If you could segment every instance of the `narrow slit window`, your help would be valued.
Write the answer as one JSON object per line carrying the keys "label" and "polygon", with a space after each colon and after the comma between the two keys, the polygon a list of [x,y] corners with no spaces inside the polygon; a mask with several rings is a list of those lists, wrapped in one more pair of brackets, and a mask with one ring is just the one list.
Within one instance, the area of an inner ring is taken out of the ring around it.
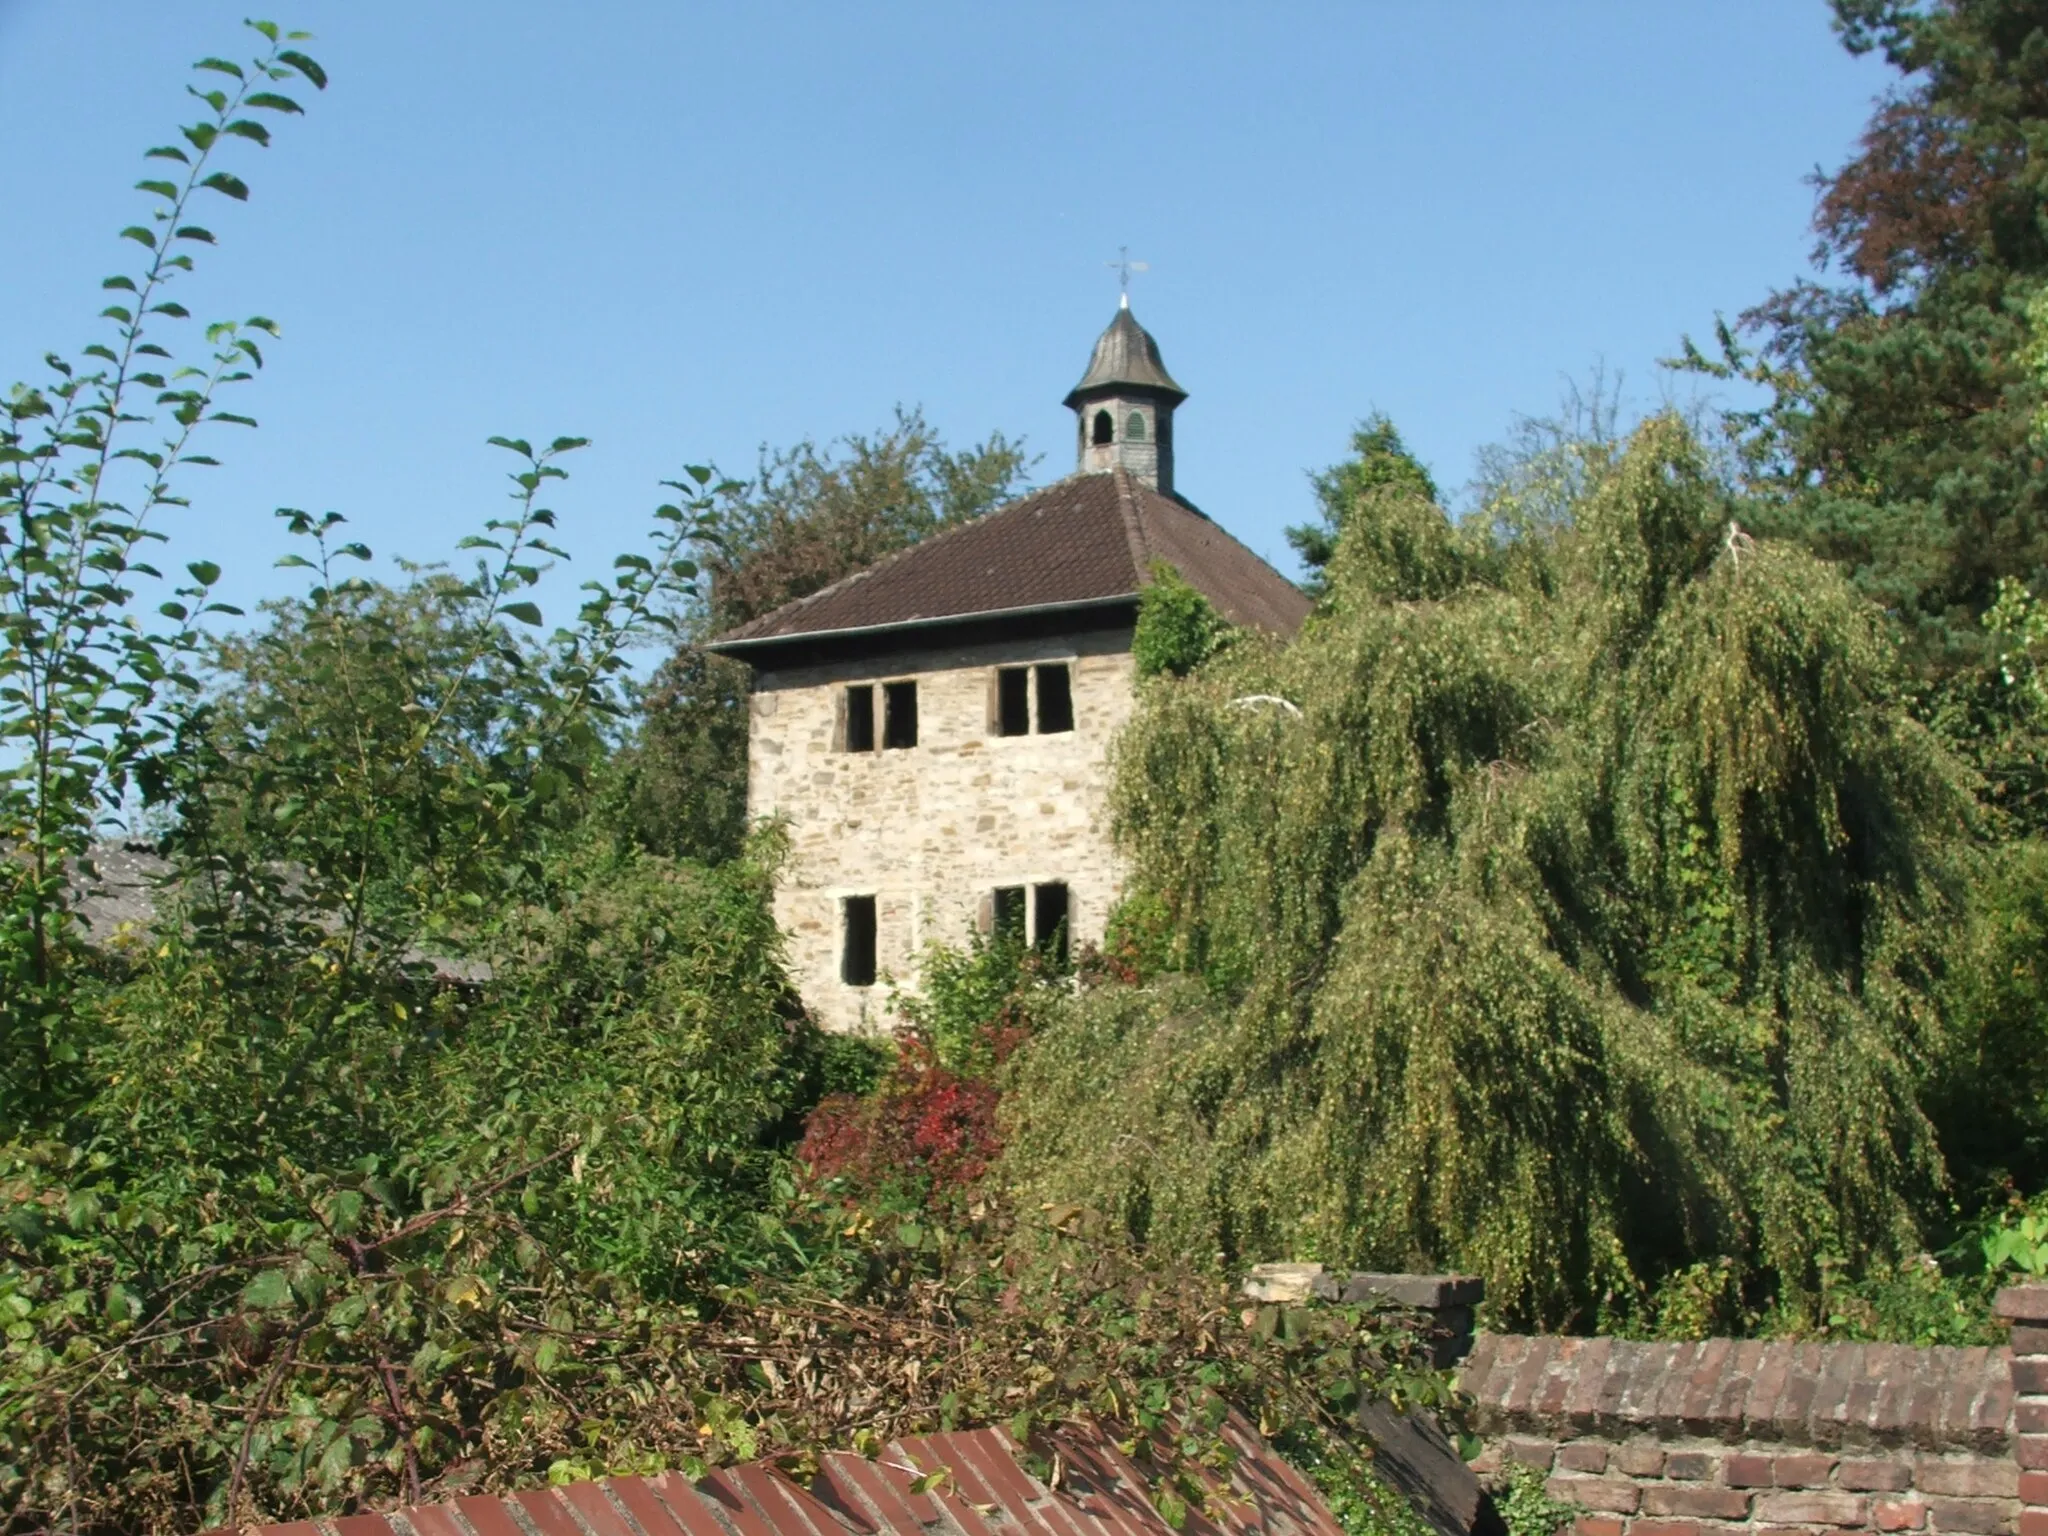
{"label": "narrow slit window", "polygon": [[1021,945],[1025,941],[1026,895],[1025,886],[995,888],[992,903],[992,926],[994,937]]}
{"label": "narrow slit window", "polygon": [[884,684],[884,712],[883,743],[884,749],[899,749],[915,747],[918,741],[918,710],[917,687],[915,681],[905,681]]}
{"label": "narrow slit window", "polygon": [[1074,721],[1070,671],[1066,664],[1045,664],[1035,668],[1037,684],[1038,728],[1040,733],[1071,732],[1074,727]]}
{"label": "narrow slit window", "polygon": [[842,898],[842,933],[841,978],[845,984],[865,987],[875,984],[877,972],[877,918],[876,899],[872,894]]}
{"label": "narrow slit window", "polygon": [[843,736],[844,750],[850,752],[872,752],[875,745],[875,711],[874,690],[872,685],[858,685],[846,689],[844,704]]}
{"label": "narrow slit window", "polygon": [[1057,966],[1066,967],[1069,957],[1069,919],[1070,899],[1068,886],[1063,883],[1045,883],[1033,887],[1033,941],[1037,949]]}
{"label": "narrow slit window", "polygon": [[1030,702],[1029,697],[1030,669],[1023,667],[999,668],[996,675],[996,699],[995,718],[996,734],[1003,736],[1018,736],[1028,734],[1030,727]]}

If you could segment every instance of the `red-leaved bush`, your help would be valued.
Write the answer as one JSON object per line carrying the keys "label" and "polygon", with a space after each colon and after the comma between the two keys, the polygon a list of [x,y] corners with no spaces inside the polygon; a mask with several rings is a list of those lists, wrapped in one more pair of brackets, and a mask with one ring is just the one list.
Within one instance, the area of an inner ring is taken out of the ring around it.
{"label": "red-leaved bush", "polygon": [[879,1086],[869,1095],[834,1094],[821,1101],[810,1115],[797,1155],[814,1183],[842,1180],[863,1193],[894,1185],[926,1185],[934,1196],[961,1193],[978,1181],[1001,1150],[995,1118],[998,1090],[988,1081],[961,1075],[938,1063],[929,1041],[913,1033],[901,1039],[897,1060]]}

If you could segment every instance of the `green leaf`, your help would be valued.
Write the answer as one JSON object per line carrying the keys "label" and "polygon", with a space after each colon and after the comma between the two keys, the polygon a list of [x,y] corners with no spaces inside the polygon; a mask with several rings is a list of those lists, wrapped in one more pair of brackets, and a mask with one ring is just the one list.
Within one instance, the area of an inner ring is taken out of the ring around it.
{"label": "green leaf", "polygon": [[219,580],[221,569],[215,562],[201,560],[188,563],[187,570],[202,587],[209,587]]}
{"label": "green leaf", "polygon": [[238,119],[225,125],[224,132],[252,140],[267,147],[270,141],[270,131],[259,123],[245,119]]}
{"label": "green leaf", "polygon": [[201,186],[217,191],[234,199],[245,201],[249,195],[247,186],[240,179],[225,171],[218,171],[207,176],[200,182]]}
{"label": "green leaf", "polygon": [[532,602],[518,602],[505,605],[502,611],[506,616],[531,626],[539,626],[544,622],[540,608]]}
{"label": "green leaf", "polygon": [[183,150],[173,146],[158,146],[145,152],[145,158],[156,158],[174,160],[181,163],[190,164],[190,158]]}
{"label": "green leaf", "polygon": [[188,225],[179,227],[174,231],[173,239],[188,240],[211,245],[217,243],[213,234],[208,230],[199,226]]}
{"label": "green leaf", "polygon": [[240,67],[231,62],[215,57],[207,57],[198,61],[192,66],[195,70],[208,71],[226,74],[238,80],[245,79],[244,73]]}
{"label": "green leaf", "polygon": [[528,457],[532,456],[533,451],[529,443],[522,439],[510,439],[499,436],[492,436],[486,440],[489,445],[503,448]]}
{"label": "green leaf", "polygon": [[302,114],[303,109],[291,98],[273,92],[256,92],[247,97],[245,104],[251,108],[294,114]]}
{"label": "green leaf", "polygon": [[551,443],[548,452],[553,453],[560,453],[574,450],[588,445],[589,439],[582,437],[564,437],[557,438]]}
{"label": "green leaf", "polygon": [[290,1304],[293,1298],[287,1277],[280,1268],[267,1268],[257,1273],[245,1286],[242,1293],[242,1300],[245,1305],[259,1309],[272,1309]]}
{"label": "green leaf", "polygon": [[152,250],[157,248],[156,236],[149,229],[139,226],[130,226],[121,231],[121,238],[133,240]]}
{"label": "green leaf", "polygon": [[116,275],[103,279],[102,288],[108,290],[120,290],[134,293],[138,291],[133,280],[125,276]]}
{"label": "green leaf", "polygon": [[135,184],[137,189],[146,191],[175,202],[179,189],[169,181],[145,179]]}
{"label": "green leaf", "polygon": [[308,56],[298,50],[283,50],[278,55],[279,60],[295,69],[318,88],[325,90],[327,83],[327,76],[319,64]]}
{"label": "green leaf", "polygon": [[273,22],[261,19],[246,19],[244,24],[264,37],[274,45],[280,41],[280,28]]}

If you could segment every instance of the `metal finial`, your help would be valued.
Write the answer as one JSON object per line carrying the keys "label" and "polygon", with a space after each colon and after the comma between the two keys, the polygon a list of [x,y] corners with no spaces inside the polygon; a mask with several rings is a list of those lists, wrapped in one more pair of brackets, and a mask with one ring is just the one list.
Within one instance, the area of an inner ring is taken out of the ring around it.
{"label": "metal finial", "polygon": [[1133,261],[1128,257],[1128,246],[1119,246],[1119,259],[1104,264],[1118,271],[1120,276],[1120,308],[1129,309],[1129,284],[1132,273],[1149,271],[1149,263],[1142,261]]}

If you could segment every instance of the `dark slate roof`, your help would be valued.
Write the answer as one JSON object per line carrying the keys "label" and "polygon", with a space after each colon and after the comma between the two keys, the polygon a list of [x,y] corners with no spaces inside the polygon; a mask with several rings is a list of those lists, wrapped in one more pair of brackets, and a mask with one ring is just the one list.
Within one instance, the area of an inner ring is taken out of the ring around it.
{"label": "dark slate roof", "polygon": [[1138,324],[1129,308],[1120,308],[1114,320],[1097,340],[1088,371],[1064,401],[1071,408],[1090,395],[1105,389],[1134,386],[1171,395],[1177,401],[1186,398],[1186,393],[1166,372],[1156,340]]}
{"label": "dark slate roof", "polygon": [[[1239,1455],[1211,1507],[1190,1509],[1177,1529],[1161,1515],[1147,1480],[1109,1434],[1089,1426],[1065,1426],[1047,1438],[1064,1471],[1055,1488],[1030,1471],[1003,1429],[952,1432],[898,1440],[872,1459],[838,1452],[821,1457],[816,1477],[805,1487],[767,1461],[723,1468],[695,1481],[673,1470],[650,1476],[625,1475],[504,1494],[475,1494],[391,1511],[242,1527],[241,1536],[514,1536],[537,1530],[547,1536],[931,1536],[1177,1536],[1272,1536],[1342,1536],[1342,1529],[1307,1480],[1265,1445],[1246,1422],[1233,1414],[1222,1431]],[[945,1473],[928,1491],[917,1486],[922,1474]]]}
{"label": "dark slate roof", "polygon": [[1152,563],[1164,560],[1207,597],[1229,622],[1284,636],[1296,630],[1312,606],[1301,591],[1204,515],[1178,499],[1165,496],[1121,469],[1071,476],[968,524],[947,531],[718,637],[709,648],[743,653],[776,641],[912,627],[1031,611],[1102,606],[1133,600],[1149,581]]}

